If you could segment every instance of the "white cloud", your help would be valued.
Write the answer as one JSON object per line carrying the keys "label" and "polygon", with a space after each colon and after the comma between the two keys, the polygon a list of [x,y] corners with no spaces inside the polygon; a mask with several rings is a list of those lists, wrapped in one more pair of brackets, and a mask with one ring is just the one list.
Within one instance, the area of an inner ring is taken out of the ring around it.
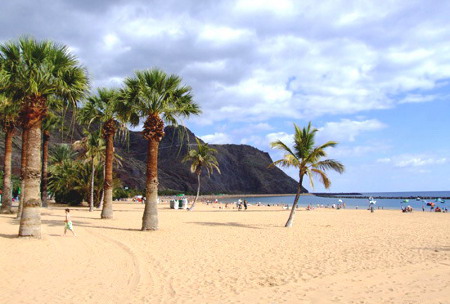
{"label": "white cloud", "polygon": [[403,168],[419,167],[430,166],[440,165],[448,163],[449,159],[445,157],[427,155],[423,154],[417,155],[404,154],[400,155],[389,157],[377,159],[377,162],[380,163],[393,164],[393,166]]}
{"label": "white cloud", "polygon": [[320,128],[317,134],[317,138],[324,140],[347,141],[351,142],[355,141],[357,136],[364,132],[370,131],[374,131],[382,129],[386,127],[386,125],[379,121],[375,119],[364,120],[360,121],[354,121],[347,119],[343,119],[338,122],[327,122],[324,127]]}
{"label": "white cloud", "polygon": [[[144,1],[137,0],[130,2],[97,3],[98,10],[91,9],[94,4],[63,2],[40,17],[52,20],[59,16],[56,12],[67,11],[64,17],[67,29],[51,28],[43,24],[38,36],[61,36],[65,42],[80,50],[80,55],[95,78],[93,83],[100,83],[111,77],[125,77],[134,70],[158,66],[167,71],[181,74],[187,83],[193,87],[196,99],[202,105],[204,121],[215,122],[227,120],[261,122],[271,118],[296,119],[312,119],[322,115],[350,114],[377,109],[393,108],[399,103],[431,101],[434,97],[428,92],[450,76],[450,26],[448,19],[449,4],[444,1],[389,1],[381,3],[366,1],[326,1],[318,5],[312,0],[299,1],[287,0],[239,0],[231,4],[227,1],[201,2],[153,1],[151,7]],[[2,20],[15,25],[12,13],[4,13]],[[14,31],[29,32],[24,22],[13,27]],[[72,35],[63,34],[75,26],[81,34]],[[9,12],[19,9],[12,4],[3,11]]]}
{"label": "white cloud", "polygon": [[350,157],[359,157],[363,155],[376,152],[377,153],[379,153],[379,150],[374,148],[373,146],[356,146],[352,147],[344,146],[337,146],[336,148],[332,148],[328,149],[329,155],[327,155],[331,158]]}
{"label": "white cloud", "polygon": [[234,10],[238,13],[246,13],[265,12],[273,14],[280,15],[284,16],[293,14],[295,9],[294,1],[290,0],[279,0],[275,1],[269,0],[260,0],[256,1],[252,0],[238,0],[235,5]]}
{"label": "white cloud", "polygon": [[251,31],[243,29],[238,29],[229,27],[219,26],[206,25],[206,26],[202,28],[198,35],[198,39],[205,40],[210,43],[224,44],[246,39],[251,39],[252,34]]}
{"label": "white cloud", "polygon": [[429,158],[418,156],[404,156],[399,159],[395,162],[395,166],[400,167],[419,167],[431,165],[437,165],[444,164],[448,162],[448,158]]}
{"label": "white cloud", "polygon": [[253,135],[241,139],[240,142],[240,144],[253,145],[251,146],[261,147],[265,149],[266,147],[267,141],[262,137],[257,135]]}
{"label": "white cloud", "polygon": [[285,132],[274,132],[266,135],[266,138],[269,144],[272,142],[279,140],[286,144],[286,145],[291,146],[293,143],[293,134],[289,134]]}
{"label": "white cloud", "polygon": [[401,103],[415,103],[430,102],[440,98],[440,96],[434,95],[425,95],[413,94],[409,94],[399,101]]}
{"label": "white cloud", "polygon": [[211,144],[228,144],[232,143],[232,138],[227,134],[219,132],[215,132],[217,133],[207,135],[199,136],[204,142]]}

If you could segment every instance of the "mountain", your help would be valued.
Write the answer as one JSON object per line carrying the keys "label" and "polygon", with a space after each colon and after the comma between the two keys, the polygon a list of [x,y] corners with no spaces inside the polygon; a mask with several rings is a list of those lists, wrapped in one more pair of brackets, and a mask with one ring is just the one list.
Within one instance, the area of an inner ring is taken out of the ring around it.
{"label": "mountain", "polygon": [[[218,151],[216,156],[219,163],[221,174],[214,172],[209,179],[206,175],[202,176],[201,193],[251,194],[273,194],[296,193],[297,182],[278,168],[267,168],[273,162],[268,153],[259,150],[249,145],[241,145],[227,144],[225,145],[210,145]],[[195,192],[197,187],[197,178],[190,170],[190,164],[181,162],[190,147],[195,147],[195,135],[186,128],[165,127],[165,136],[160,144],[159,153],[159,190],[174,190],[186,192]],[[140,132],[130,132],[128,142],[115,142],[116,152],[123,157],[122,167],[115,169],[116,175],[122,182],[123,186],[138,189],[145,189],[145,181],[147,146],[147,142],[142,136]],[[59,132],[53,132],[50,145],[62,142],[68,142],[82,138],[82,134],[80,126],[75,126],[70,136],[63,137]],[[13,155],[13,174],[18,175],[20,167],[20,131],[14,140]],[[3,160],[3,143],[0,139],[0,160]],[[0,135],[3,140],[3,134],[0,131]]]}

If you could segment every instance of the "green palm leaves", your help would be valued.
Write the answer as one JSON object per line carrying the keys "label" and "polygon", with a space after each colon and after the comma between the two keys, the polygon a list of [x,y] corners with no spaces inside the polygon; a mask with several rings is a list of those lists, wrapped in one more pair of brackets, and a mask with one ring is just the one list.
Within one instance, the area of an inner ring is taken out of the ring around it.
{"label": "green palm leaves", "polygon": [[49,41],[40,41],[30,38],[22,38],[17,41],[7,42],[0,45],[0,66],[2,71],[0,78],[0,92],[20,105],[20,112],[24,130],[28,137],[26,171],[24,179],[24,197],[23,208],[19,231],[19,236],[31,236],[39,238],[41,234],[40,208],[41,203],[40,190],[41,160],[35,155],[40,155],[41,145],[41,125],[48,109],[50,98],[55,98],[52,100],[75,104],[78,99],[83,97],[88,88],[88,80],[86,71],[79,63],[75,56],[71,54],[66,46]]}
{"label": "green palm leaves", "polygon": [[198,183],[197,194],[195,198],[193,203],[189,209],[192,210],[194,207],[199,195],[200,189],[200,176],[204,167],[209,177],[215,169],[220,174],[219,164],[214,154],[216,154],[217,150],[213,148],[209,147],[207,143],[203,143],[196,137],[197,149],[190,149],[187,154],[182,161],[185,162],[191,162],[191,172],[196,174],[198,179]]}
{"label": "green palm leaves", "polygon": [[142,230],[158,230],[158,213],[157,209],[158,193],[158,151],[159,143],[162,139],[164,135],[164,122],[171,125],[177,125],[180,118],[199,114],[200,110],[198,104],[194,102],[191,92],[191,88],[182,84],[182,79],[176,75],[168,75],[164,72],[158,69],[153,69],[149,70],[136,72],[134,77],[128,78],[125,81],[126,88],[124,90],[125,98],[129,103],[132,113],[130,116],[130,123],[137,124],[138,118],[147,117],[144,123],[143,134],[144,138],[148,140],[147,156],[146,191],[146,200],[142,226]]}
{"label": "green palm leaves", "polygon": [[201,174],[203,167],[209,176],[213,173],[214,169],[215,170],[220,173],[219,165],[215,155],[218,151],[216,149],[209,147],[208,143],[203,143],[197,138],[195,138],[197,145],[197,149],[190,149],[187,154],[182,161],[185,162],[191,162],[191,166],[190,168],[192,173]]}
{"label": "green palm leaves", "polygon": [[125,81],[126,89],[126,93],[129,101],[131,101],[135,109],[135,113],[140,117],[144,117],[153,114],[159,114],[166,123],[172,125],[177,125],[180,117],[187,117],[191,115],[197,115],[201,112],[198,104],[193,101],[193,97],[191,93],[191,88],[182,84],[182,78],[176,75],[168,75],[160,69],[152,69],[151,70],[137,71],[134,77],[127,78]]}
{"label": "green palm leaves", "polygon": [[88,98],[81,109],[78,116],[80,121],[89,125],[93,123],[101,125],[101,131],[102,135],[105,140],[106,148],[104,152],[105,166],[104,201],[101,218],[109,219],[113,217],[112,198],[113,200],[113,171],[114,149],[114,137],[118,129],[124,134],[127,134],[126,124],[130,119],[132,111],[128,106],[129,104],[122,94],[117,90],[113,89],[99,88],[97,95],[93,95]]}
{"label": "green palm leaves", "polygon": [[37,41],[32,38],[22,38],[18,41],[6,42],[0,46],[0,59],[3,63],[3,68],[6,72],[7,78],[1,90],[9,94],[13,94],[17,99],[27,100],[26,98],[32,96],[42,96],[46,98],[53,95],[69,101],[74,102],[83,96],[88,88],[88,83],[87,74],[84,68],[80,66],[76,57],[71,54],[66,46],[55,43],[51,41]]}
{"label": "green palm leaves", "polygon": [[331,182],[325,171],[332,170],[342,174],[344,171],[344,165],[337,160],[329,159],[322,160],[327,156],[325,149],[331,147],[335,147],[338,142],[329,141],[319,146],[315,146],[315,136],[318,129],[312,127],[311,121],[306,127],[301,128],[294,124],[295,131],[294,136],[294,144],[292,149],[286,144],[279,140],[271,143],[272,148],[281,150],[286,153],[283,158],[274,162],[272,165],[279,165],[283,167],[296,167],[299,171],[299,182],[298,189],[286,227],[292,226],[294,216],[302,186],[303,178],[306,174],[309,178],[310,184],[314,189],[314,177],[318,178],[325,188],[330,188]]}

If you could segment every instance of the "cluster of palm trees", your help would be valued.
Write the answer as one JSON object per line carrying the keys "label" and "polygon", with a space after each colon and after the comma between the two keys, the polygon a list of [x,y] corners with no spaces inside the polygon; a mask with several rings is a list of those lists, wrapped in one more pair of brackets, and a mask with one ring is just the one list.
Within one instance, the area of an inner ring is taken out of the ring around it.
{"label": "cluster of palm trees", "polygon": [[[99,88],[96,94],[89,96],[89,80],[86,70],[66,46],[49,41],[38,41],[32,38],[21,39],[0,44],[0,123],[5,135],[5,147],[2,213],[11,213],[11,168],[12,140],[17,127],[22,129],[21,177],[22,189],[18,214],[20,221],[19,236],[41,237],[41,217],[40,208],[47,205],[47,187],[53,190],[75,187],[90,188],[89,204],[92,212],[95,192],[94,180],[101,170],[99,164],[104,163],[102,190],[103,201],[101,218],[108,219],[113,217],[113,187],[114,137],[126,134],[128,126],[136,126],[143,122],[143,135],[147,142],[146,199],[141,230],[158,230],[158,147],[164,135],[164,124],[177,125],[181,118],[200,114],[199,105],[194,101],[190,87],[182,84],[182,79],[176,75],[169,75],[158,69],[138,71],[132,76],[125,79],[122,87],[115,89]],[[336,146],[337,142],[328,142],[320,146],[314,146],[316,130],[310,124],[302,129],[295,125],[294,148],[278,140],[271,145],[286,152],[284,157],[271,165],[292,166],[299,170],[298,191],[286,226],[291,227],[301,190],[304,176],[308,175],[313,187],[313,176],[318,176],[327,189],[331,185],[325,171],[329,169],[342,173],[345,167],[336,160],[322,160],[326,155],[325,148]],[[75,167],[69,160],[74,157],[69,146],[60,146],[52,157],[52,178],[48,182],[48,145],[51,129],[59,124],[64,113],[64,109],[80,107],[77,116],[79,123],[89,126],[86,137],[76,144],[84,151],[86,163],[82,170],[90,171],[90,184],[68,184],[67,172],[80,171],[80,167]],[[184,160],[191,162],[191,171],[197,175],[198,181],[197,195],[190,209],[194,209],[200,190],[200,177],[204,168],[209,175],[215,170],[220,171],[215,154],[216,150],[197,140],[197,150],[190,150]],[[90,130],[91,126],[101,131]]]}
{"label": "cluster of palm trees", "polygon": [[197,103],[193,100],[191,88],[182,84],[182,79],[176,75],[169,75],[158,69],[138,71],[132,76],[125,79],[123,87],[118,89],[98,89],[97,95],[89,96],[89,80],[86,70],[66,46],[49,41],[38,41],[32,38],[26,37],[0,44],[0,101],[1,113],[0,122],[5,132],[5,163],[3,192],[4,198],[1,211],[5,213],[11,212],[10,188],[12,139],[16,127],[22,128],[22,167],[21,172],[22,186],[19,236],[41,237],[41,225],[40,208],[42,204],[41,191],[41,179],[43,172],[41,153],[46,144],[41,140],[49,137],[44,123],[56,109],[63,107],[77,107],[80,102],[84,101],[80,111],[80,122],[100,126],[102,136],[106,143],[105,154],[104,201],[101,218],[113,218],[112,201],[114,142],[114,137],[118,131],[124,130],[127,125],[136,126],[144,119],[143,136],[148,142],[146,181],[146,201],[141,230],[158,230],[157,202],[158,180],[157,170],[158,146],[164,135],[164,124],[178,125],[180,118],[200,114],[200,109]]}

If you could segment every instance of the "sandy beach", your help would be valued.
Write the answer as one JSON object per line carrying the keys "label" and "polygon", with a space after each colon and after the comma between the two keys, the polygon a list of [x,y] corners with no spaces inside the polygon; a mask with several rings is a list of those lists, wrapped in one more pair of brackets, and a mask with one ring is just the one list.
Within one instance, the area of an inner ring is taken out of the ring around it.
{"label": "sandy beach", "polygon": [[77,236],[63,236],[64,207],[52,207],[42,210],[42,240],[17,238],[18,224],[13,215],[0,215],[0,257],[1,303],[217,303],[450,303],[450,214],[414,212],[410,214],[389,210],[378,210],[372,214],[366,210],[343,210],[321,209],[297,212],[294,228],[283,228],[289,212],[279,207],[262,207],[250,206],[246,212],[198,204],[196,211],[170,210],[167,204],[160,204],[160,230],[155,232],[140,232],[143,204],[116,201],[114,220],[99,220],[99,210],[90,214],[86,208],[73,208],[71,214]]}

